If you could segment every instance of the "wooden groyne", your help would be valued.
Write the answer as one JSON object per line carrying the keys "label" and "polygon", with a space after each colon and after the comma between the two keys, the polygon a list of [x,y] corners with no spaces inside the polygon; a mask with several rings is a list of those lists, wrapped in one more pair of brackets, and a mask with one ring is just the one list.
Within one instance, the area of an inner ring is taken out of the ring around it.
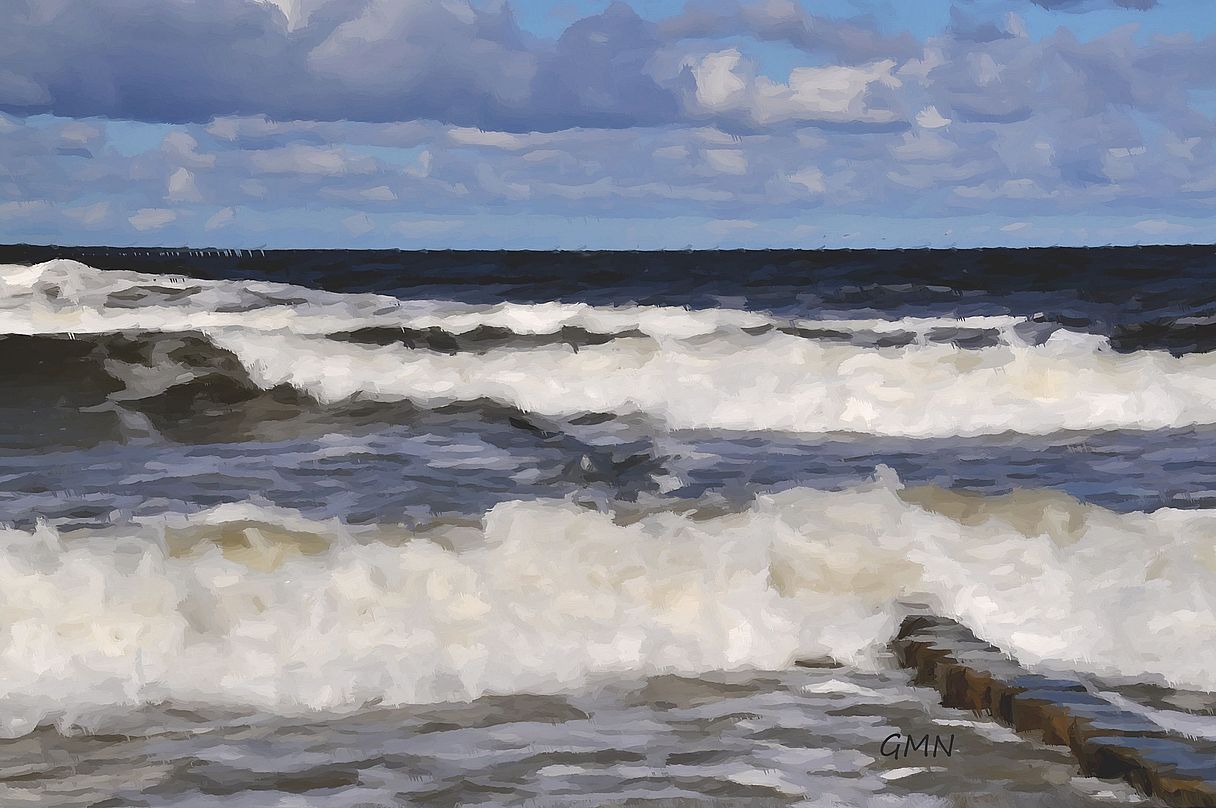
{"label": "wooden groyne", "polygon": [[901,665],[914,671],[914,682],[938,690],[943,705],[987,715],[1019,732],[1038,733],[1046,743],[1070,748],[1084,775],[1109,779],[1123,779],[1142,792],[1173,806],[1189,808],[1216,808],[1216,744],[1170,732],[1141,715],[1128,711],[1095,693],[1079,679],[1050,677],[1029,671],[955,621],[928,615],[916,615],[906,618],[891,646]]}

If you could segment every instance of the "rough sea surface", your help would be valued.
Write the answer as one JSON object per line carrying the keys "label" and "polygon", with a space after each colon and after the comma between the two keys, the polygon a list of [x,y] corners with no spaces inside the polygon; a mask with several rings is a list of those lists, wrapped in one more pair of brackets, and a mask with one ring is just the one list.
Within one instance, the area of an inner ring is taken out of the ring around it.
{"label": "rough sea surface", "polygon": [[[1142,801],[1124,786],[1079,778],[1069,756],[937,704],[893,665],[885,646],[913,603],[958,620],[1028,665],[1076,672],[1174,729],[1216,738],[1216,251],[1211,248],[1010,251],[766,253],[217,253],[0,247],[0,804],[57,806],[734,805],[1091,805]],[[892,733],[955,736],[951,756],[886,758],[881,742]]]}

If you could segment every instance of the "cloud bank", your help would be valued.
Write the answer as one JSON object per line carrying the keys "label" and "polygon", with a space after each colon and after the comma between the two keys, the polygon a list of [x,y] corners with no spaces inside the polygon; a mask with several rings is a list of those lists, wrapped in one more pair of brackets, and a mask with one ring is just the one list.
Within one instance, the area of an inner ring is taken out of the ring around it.
{"label": "cloud bank", "polygon": [[[0,156],[0,225],[30,240],[295,243],[306,232],[332,244],[458,243],[476,230],[488,245],[499,231],[532,216],[549,238],[575,218],[592,240],[648,241],[648,222],[685,222],[666,231],[691,240],[769,238],[780,244],[846,237],[856,222],[923,218],[973,224],[975,240],[1105,239],[1109,232],[1184,240],[1216,237],[1203,224],[1216,207],[1216,42],[1211,35],[1146,36],[1131,26],[1079,36],[1063,12],[1052,33],[1031,35],[1010,1],[1007,13],[983,16],[973,8],[955,8],[941,32],[920,39],[886,30],[872,19],[816,17],[794,0],[695,2],[675,16],[649,21],[620,1],[546,39],[521,30],[508,4],[447,0],[0,0]],[[934,239],[965,240],[953,225],[933,225]],[[1072,224],[1048,233],[1034,217],[1057,217]],[[1094,4],[1040,1],[1060,12],[1083,10]],[[1124,8],[1159,13],[1143,0],[1119,0]]]}

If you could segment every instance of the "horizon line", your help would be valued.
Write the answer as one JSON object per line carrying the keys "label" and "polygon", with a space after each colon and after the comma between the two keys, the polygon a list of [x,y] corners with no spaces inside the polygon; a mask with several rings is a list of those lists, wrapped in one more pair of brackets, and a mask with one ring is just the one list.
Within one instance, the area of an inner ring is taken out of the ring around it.
{"label": "horizon line", "polygon": [[228,254],[251,253],[321,252],[382,253],[578,254],[749,253],[938,252],[1021,251],[1052,250],[1109,250],[1216,249],[1216,243],[1189,242],[1185,243],[1066,245],[988,245],[964,247],[960,246],[893,246],[807,247],[776,246],[762,247],[610,248],[583,247],[573,248],[500,248],[422,247],[418,248],[384,247],[272,247],[161,246],[86,244],[75,245],[18,243],[0,243],[0,250],[105,250],[118,252],[181,253],[212,253],[218,257]]}

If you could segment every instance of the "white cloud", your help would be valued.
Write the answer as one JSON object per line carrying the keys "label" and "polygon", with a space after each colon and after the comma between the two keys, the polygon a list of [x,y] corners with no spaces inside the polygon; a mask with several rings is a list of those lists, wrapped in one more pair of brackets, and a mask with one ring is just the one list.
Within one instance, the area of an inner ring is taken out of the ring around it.
{"label": "white cloud", "polygon": [[[829,216],[996,217],[986,237],[1001,238],[1000,224],[1034,222],[1011,240],[1021,243],[1075,232],[1073,220],[1109,215],[1131,239],[1183,220],[1204,236],[1216,179],[1211,119],[1192,99],[1216,80],[1211,39],[1147,40],[1117,33],[1076,38],[1066,31],[1034,38],[1004,36],[991,24],[960,31],[957,26],[925,41],[870,38],[866,47],[819,46],[820,18],[742,2],[733,16],[761,38],[815,54],[781,81],[766,77],[750,57],[757,44],[726,27],[678,38],[620,11],[587,19],[552,49],[510,43],[493,32],[404,31],[391,3],[418,7],[422,0],[307,0],[334,3],[327,26],[378,8],[390,17],[364,63],[350,63],[315,95],[296,78],[253,76],[259,92],[246,96],[206,70],[226,115],[263,109],[261,114],[211,118],[214,102],[115,77],[113,91],[150,86],[172,120],[208,120],[210,124],[123,124],[0,116],[4,170],[0,190],[7,231],[29,239],[76,233],[129,239],[128,218],[150,228],[176,208],[173,238],[223,224],[225,240],[299,239],[299,220],[286,212],[307,204],[317,216],[308,226],[339,244],[373,223],[365,244],[393,239],[393,221],[462,220],[466,216],[557,216],[601,226],[615,217],[758,220],[763,230],[771,219],[798,221],[811,209]],[[482,93],[499,79],[481,75],[497,47],[532,49],[538,77],[559,75],[571,85],[524,82],[534,96],[506,101]],[[425,19],[442,25],[495,22],[511,29],[503,16],[479,16],[483,3],[442,8],[436,0]],[[449,56],[443,69],[408,76],[380,68],[413,63],[418,54],[395,54],[393,47]],[[634,103],[636,71],[618,67],[625,56],[641,60],[661,99]],[[62,13],[92,8],[91,22],[104,27],[102,0],[74,0]],[[452,43],[496,40],[487,53],[452,49]],[[283,110],[320,112],[327,120],[281,120]],[[78,86],[71,114],[97,100]],[[342,33],[348,58],[362,58],[349,29]],[[446,44],[437,51],[417,40],[432,33]],[[113,13],[150,6],[153,0],[131,0]],[[107,217],[89,207],[104,197],[111,205]],[[314,45],[335,31],[309,29]],[[456,240],[478,229],[472,225],[450,231]],[[166,31],[177,48],[197,46]],[[1109,230],[1094,224],[1089,233],[1104,240]],[[787,26],[805,27],[796,44]],[[965,242],[971,219],[955,228]],[[377,123],[379,114],[411,119]],[[577,61],[594,50],[600,62]],[[16,35],[0,30],[0,46]],[[296,62],[305,79],[317,76]],[[468,63],[470,76],[453,76]]]}
{"label": "white cloud", "polygon": [[956,143],[932,131],[926,132],[907,132],[902,135],[900,143],[891,147],[891,153],[900,160],[905,161],[919,160],[932,161],[942,161],[948,159],[958,152],[958,147]]}
{"label": "white cloud", "polygon": [[241,180],[238,185],[241,191],[248,196],[255,198],[264,198],[268,193],[268,187],[264,182],[257,180]]}
{"label": "white cloud", "polygon": [[952,123],[951,119],[944,116],[940,113],[936,107],[931,105],[923,109],[917,114],[916,119],[917,124],[922,128],[927,129],[936,129],[944,127]]}
{"label": "white cloud", "polygon": [[366,174],[375,172],[375,161],[369,158],[354,157],[335,147],[319,147],[295,144],[281,148],[253,152],[249,161],[257,171],[269,174],[293,174],[335,177],[350,174]]}
{"label": "white cloud", "polygon": [[611,178],[606,177],[592,182],[579,184],[561,183],[540,183],[532,186],[530,190],[534,193],[541,192],[554,195],[565,199],[578,200],[601,198],[614,195],[617,191]]}
{"label": "white cloud", "polygon": [[449,130],[449,137],[455,144],[485,146],[509,150],[516,150],[528,146],[528,140],[524,137],[504,132],[479,130],[475,128],[461,127],[454,127]]}
{"label": "white cloud", "polygon": [[415,164],[406,168],[405,172],[407,176],[416,177],[424,177],[429,176],[433,165],[433,153],[429,150],[424,150],[419,155]]}
{"label": "white cloud", "polygon": [[1053,194],[1043,189],[1034,180],[1027,178],[1020,178],[976,186],[959,185],[952,190],[958,197],[987,200],[1005,199],[1012,200],[1033,200],[1050,198]]}
{"label": "white cloud", "polygon": [[748,162],[743,152],[738,150],[718,149],[709,149],[704,152],[705,160],[711,168],[720,173],[735,175],[744,175],[748,169]]}
{"label": "white cloud", "polygon": [[0,220],[5,219],[14,219],[27,216],[41,212],[51,207],[47,202],[40,200],[29,200],[27,201],[13,201],[0,203]]}
{"label": "white cloud", "polygon": [[168,178],[166,200],[177,202],[201,202],[202,198],[196,186],[194,176],[191,172],[184,168],[179,168]]}
{"label": "white cloud", "polygon": [[738,49],[730,49],[708,55],[690,67],[696,83],[695,97],[700,108],[707,111],[725,111],[737,109],[748,103],[749,80],[739,73],[746,66],[742,55]]}
{"label": "white cloud", "polygon": [[819,67],[799,67],[792,70],[787,82],[778,82],[757,73],[755,65],[736,48],[707,54],[689,67],[696,84],[691,103],[694,112],[701,115],[735,113],[763,126],[793,121],[818,121],[844,123],[887,123],[898,120],[898,115],[890,110],[871,106],[868,102],[871,89],[876,86],[892,89],[900,87],[902,83],[894,73],[897,62],[891,59],[880,60],[861,66],[834,65]]}
{"label": "white cloud", "polygon": [[382,185],[363,190],[359,194],[361,198],[371,201],[395,201],[398,197],[389,187]]}
{"label": "white cloud", "polygon": [[255,115],[251,116],[223,116],[215,118],[205,129],[208,134],[227,141],[235,141],[241,138],[261,138],[314,127],[315,122],[287,122],[273,121],[264,115]]}
{"label": "white cloud", "polygon": [[485,103],[526,104],[539,66],[538,55],[522,45],[513,34],[513,24],[503,7],[474,10],[466,0],[371,0],[347,6],[359,12],[335,27],[326,38],[306,53],[308,71],[352,92],[359,92],[386,99],[411,99],[419,110],[448,108],[453,100],[470,100]]}
{"label": "white cloud", "polygon": [[215,166],[216,158],[214,154],[199,153],[199,142],[187,132],[180,130],[174,130],[166,135],[161,145],[162,152],[169,156],[173,163],[192,168],[209,168]]}
{"label": "white cloud", "polygon": [[63,126],[59,131],[60,138],[67,143],[82,146],[98,139],[102,136],[103,130],[97,126],[83,121],[74,121]]}
{"label": "white cloud", "polygon": [[656,158],[667,160],[684,160],[688,158],[689,152],[685,146],[681,145],[675,145],[673,146],[665,146],[654,150],[652,154]]}
{"label": "white cloud", "polygon": [[1138,230],[1147,234],[1154,235],[1176,234],[1186,232],[1192,229],[1188,226],[1172,222],[1162,219],[1148,219],[1137,222],[1134,227]]}
{"label": "white cloud", "polygon": [[324,4],[324,0],[257,0],[268,5],[276,6],[283,14],[287,22],[288,30],[294,31],[306,24],[312,12]]}
{"label": "white cloud", "polygon": [[205,225],[205,230],[209,232],[221,229],[233,223],[236,220],[235,211],[232,207],[227,207],[222,209],[209,218]]}
{"label": "white cloud", "polygon": [[65,214],[86,227],[94,227],[104,223],[109,219],[112,208],[111,203],[103,201],[94,204],[72,207],[65,210]]}
{"label": "white cloud", "polygon": [[812,167],[808,167],[788,176],[789,181],[804,188],[812,193],[821,194],[826,191],[826,187],[823,174],[818,168]]}
{"label": "white cloud", "polygon": [[127,219],[132,227],[141,232],[159,229],[176,220],[178,215],[172,210],[157,208],[142,208]]}
{"label": "white cloud", "polygon": [[344,229],[353,236],[358,237],[366,235],[374,230],[375,226],[366,214],[355,214],[343,219],[342,222]]}
{"label": "white cloud", "polygon": [[499,197],[511,200],[526,200],[532,196],[531,184],[506,180],[499,171],[489,164],[485,163],[479,163],[475,170],[477,181],[482,189],[495,197]]}
{"label": "white cloud", "polygon": [[900,87],[901,81],[891,73],[897,64],[894,60],[884,60],[861,67],[837,66],[795,68],[791,73],[788,84],[774,82],[762,76],[758,80],[759,95],[753,114],[759,123],[768,123],[792,119],[884,122],[897,119],[892,111],[866,109],[865,97],[871,85],[876,83],[889,88]]}

